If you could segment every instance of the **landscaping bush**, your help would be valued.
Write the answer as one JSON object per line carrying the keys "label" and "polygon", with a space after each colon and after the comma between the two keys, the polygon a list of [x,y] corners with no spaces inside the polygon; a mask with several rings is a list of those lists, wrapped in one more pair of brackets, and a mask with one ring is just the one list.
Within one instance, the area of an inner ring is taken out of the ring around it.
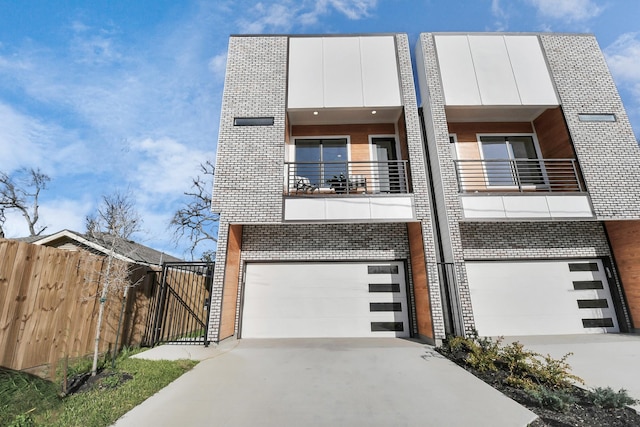
{"label": "landscaping bush", "polygon": [[506,374],[502,382],[512,387],[523,390],[539,405],[554,410],[563,411],[575,401],[568,392],[575,383],[583,383],[582,379],[571,373],[570,366],[567,362],[570,353],[559,359],[555,359],[548,355],[544,356],[532,351],[525,349],[521,343],[515,342],[505,346],[501,345],[502,339],[481,338],[474,332],[468,337],[449,337],[445,342],[441,351],[455,360],[480,372],[496,372],[502,369]]}
{"label": "landscaping bush", "polygon": [[568,409],[570,405],[574,404],[576,400],[568,391],[553,389],[543,386],[537,386],[525,390],[527,394],[531,397],[542,407],[550,409],[559,412],[564,412]]}
{"label": "landscaping bush", "polygon": [[637,401],[637,400],[629,396],[624,388],[616,392],[610,387],[603,388],[598,386],[597,388],[593,389],[589,395],[589,400],[596,406],[607,409],[616,408],[621,408],[628,405],[634,405]]}

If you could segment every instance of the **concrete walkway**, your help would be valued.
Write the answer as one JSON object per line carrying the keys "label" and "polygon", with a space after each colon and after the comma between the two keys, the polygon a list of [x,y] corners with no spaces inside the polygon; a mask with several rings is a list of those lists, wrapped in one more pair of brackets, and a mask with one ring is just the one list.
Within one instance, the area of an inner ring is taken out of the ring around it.
{"label": "concrete walkway", "polygon": [[207,349],[183,346],[165,346],[142,353],[138,357],[159,358],[185,357],[204,360],[193,369],[125,415],[116,423],[115,427],[164,426],[412,426],[525,426],[536,418],[535,414],[511,400],[438,354],[429,345],[402,339],[294,339],[288,340],[244,340],[225,342],[216,348]]}
{"label": "concrete walkway", "polygon": [[[577,335],[538,336],[520,337],[507,337],[504,343],[518,341],[528,349],[544,355],[548,354],[555,358],[560,358],[569,352],[574,353],[566,360],[572,366],[572,372],[584,380],[587,388],[604,387],[608,386],[617,391],[622,388],[626,389],[629,395],[640,401],[640,335],[634,334],[584,334]],[[633,406],[636,411],[640,412],[640,404]]]}

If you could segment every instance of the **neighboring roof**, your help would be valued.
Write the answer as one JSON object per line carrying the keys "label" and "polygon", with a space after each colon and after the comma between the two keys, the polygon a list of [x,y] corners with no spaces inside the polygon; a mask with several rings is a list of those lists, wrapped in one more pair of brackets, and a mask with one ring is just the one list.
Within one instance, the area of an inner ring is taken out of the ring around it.
{"label": "neighboring roof", "polygon": [[14,240],[29,243],[34,243],[34,242],[49,236],[51,235],[38,235],[36,236],[30,236],[17,238],[11,239]]}
{"label": "neighboring roof", "polygon": [[[117,240],[113,250],[117,258],[125,261],[151,265],[160,265],[164,262],[181,262],[183,260],[164,253],[130,240]],[[90,250],[96,251],[107,255],[110,251],[112,242],[109,234],[100,234],[95,236],[78,233],[70,230],[64,230],[47,236],[34,236],[35,239],[28,242],[38,245],[43,245],[50,246],[57,241],[64,240],[72,240],[76,242]],[[23,238],[22,241],[26,241],[33,238]]]}

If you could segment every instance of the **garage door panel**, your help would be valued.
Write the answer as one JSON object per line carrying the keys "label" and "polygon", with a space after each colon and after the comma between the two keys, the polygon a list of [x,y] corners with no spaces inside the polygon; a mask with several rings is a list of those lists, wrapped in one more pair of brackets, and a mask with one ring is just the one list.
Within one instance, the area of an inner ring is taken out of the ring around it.
{"label": "garage door panel", "polygon": [[[371,262],[367,263],[247,263],[241,333],[243,337],[279,337],[344,337],[375,336],[384,337],[409,336],[406,290],[403,264],[399,262]],[[399,307],[401,311],[391,311]],[[382,330],[386,328],[399,330]]]}
{"label": "garage door panel", "polygon": [[[482,325],[477,328],[480,335],[487,336],[512,336],[535,335],[559,335],[557,325],[565,325],[566,328],[576,330],[583,329],[582,324],[572,315],[564,316],[560,315],[551,317],[545,322],[539,322],[527,315],[519,316],[515,315],[510,318],[509,322],[505,322],[504,316],[488,316],[482,320]],[[590,333],[587,331],[580,333]],[[481,332],[488,331],[489,333]]]}
{"label": "garage door panel", "polygon": [[480,334],[488,336],[505,335],[565,334],[615,332],[619,330],[605,272],[600,260],[559,260],[553,261],[473,262],[466,264],[476,328]]}

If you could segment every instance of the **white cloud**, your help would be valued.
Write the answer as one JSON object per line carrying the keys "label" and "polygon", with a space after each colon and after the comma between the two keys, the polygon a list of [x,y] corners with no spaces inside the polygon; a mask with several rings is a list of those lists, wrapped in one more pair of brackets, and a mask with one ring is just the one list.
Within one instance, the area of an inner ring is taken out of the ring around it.
{"label": "white cloud", "polygon": [[[47,226],[42,235],[52,234],[63,229],[68,229],[80,232],[85,231],[85,217],[91,212],[92,204],[86,201],[62,198],[50,200],[40,202],[39,214],[40,218],[37,224],[37,227]],[[9,211],[6,216],[6,221],[3,227],[7,238],[11,238],[24,237],[29,235],[27,223],[23,216],[17,211]]]}
{"label": "white cloud", "polygon": [[370,10],[375,8],[377,5],[377,0],[321,0],[317,3],[326,3],[345,15],[350,19],[355,20],[361,19],[370,16]]}
{"label": "white cloud", "polygon": [[635,32],[633,33],[625,33],[620,36],[609,46],[604,50],[605,56],[612,73],[618,80],[627,83],[636,84],[640,84],[640,33]]}
{"label": "white cloud", "polygon": [[493,31],[505,31],[508,27],[509,14],[507,12],[502,6],[499,0],[492,0],[491,7],[491,11],[496,20],[494,26]]}
{"label": "white cloud", "polygon": [[21,167],[37,167],[42,166],[43,160],[43,155],[47,146],[46,141],[49,138],[46,125],[37,120],[20,113],[7,105],[0,103],[0,170],[9,173]]}
{"label": "white cloud", "polygon": [[209,70],[213,72],[217,76],[223,78],[226,72],[227,52],[225,52],[218,54],[211,58],[208,64],[209,66]]}
{"label": "white cloud", "polygon": [[92,159],[91,151],[73,130],[65,129],[56,123],[51,123],[39,118],[30,116],[17,111],[10,106],[0,102],[0,170],[9,173],[20,168],[39,168],[54,178],[58,175],[63,175],[71,173],[80,173],[98,169]]}
{"label": "white cloud", "polygon": [[161,195],[172,200],[182,197],[183,192],[189,189],[192,177],[197,176],[199,169],[199,164],[208,160],[212,160],[214,156],[213,152],[207,152],[189,147],[169,138],[155,140],[148,138],[132,143],[132,149],[137,152],[133,154],[139,160],[135,165],[130,177],[131,181],[137,183],[137,187],[145,192],[148,197],[155,198]]}
{"label": "white cloud", "polygon": [[262,33],[268,30],[289,30],[293,25],[296,13],[301,7],[295,7],[289,0],[285,2],[265,5],[261,2],[256,4],[250,11],[250,15],[254,18],[250,19],[243,18],[238,21],[241,32],[246,33]]}
{"label": "white cloud", "polygon": [[595,17],[602,13],[604,8],[600,6],[593,0],[526,0],[535,7],[541,16],[559,20],[563,20],[573,22],[585,21]]}
{"label": "white cloud", "polygon": [[237,22],[242,33],[259,33],[283,31],[289,31],[294,25],[299,24],[306,26],[315,25],[323,17],[335,11],[352,20],[358,20],[371,16],[372,11],[377,7],[377,0],[303,0],[299,1],[281,0],[281,1],[268,3],[260,2],[249,8],[247,15]]}
{"label": "white cloud", "polygon": [[[627,101],[625,106],[629,114],[632,118],[640,119],[640,34],[639,32],[621,34],[613,43],[604,49],[605,58],[612,74],[622,94],[626,91],[630,92],[631,96],[625,97]],[[640,135],[640,128],[636,124],[635,129],[636,135]]]}
{"label": "white cloud", "polygon": [[64,198],[47,201],[42,203],[40,209],[40,214],[43,220],[43,224],[48,227],[43,234],[51,234],[64,229],[68,229],[79,232],[85,232],[85,218],[90,213],[93,208],[93,204],[87,201],[66,199]]}

